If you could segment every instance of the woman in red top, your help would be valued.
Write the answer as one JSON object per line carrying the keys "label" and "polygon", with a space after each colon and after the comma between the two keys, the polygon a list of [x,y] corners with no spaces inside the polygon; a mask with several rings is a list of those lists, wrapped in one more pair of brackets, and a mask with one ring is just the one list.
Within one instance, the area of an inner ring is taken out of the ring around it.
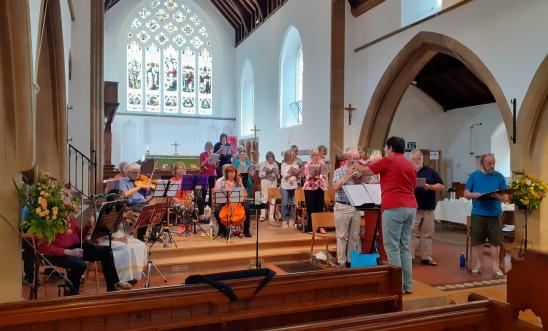
{"label": "woman in red top", "polygon": [[[200,154],[199,159],[201,169],[200,174],[208,176],[209,196],[209,201],[206,203],[211,207],[212,188],[215,186],[216,176],[216,169],[218,165],[218,162],[214,163],[210,163],[209,159],[212,153],[213,147],[212,142],[208,141],[204,147],[204,152]],[[206,190],[202,190],[202,201],[206,202],[206,198],[208,191]]]}

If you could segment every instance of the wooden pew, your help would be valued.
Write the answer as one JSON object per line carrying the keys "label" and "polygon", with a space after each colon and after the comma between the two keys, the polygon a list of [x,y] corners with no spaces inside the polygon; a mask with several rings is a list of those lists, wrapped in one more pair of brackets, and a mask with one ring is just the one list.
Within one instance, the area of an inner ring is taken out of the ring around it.
{"label": "wooden pew", "polygon": [[508,273],[507,286],[507,301],[509,302],[511,314],[513,321],[518,321],[519,312],[530,309],[541,318],[544,326],[548,325],[548,285],[546,281],[548,274],[548,253],[533,249],[529,249],[524,259],[513,259],[513,269]]}
{"label": "wooden pew", "polygon": [[336,330],[352,331],[357,330],[410,331],[434,331],[438,330],[457,331],[480,330],[484,331],[497,330],[508,330],[500,318],[505,308],[505,304],[484,299],[477,301],[455,305],[440,307],[399,312],[376,315],[360,316],[334,319],[322,321],[305,323],[277,328],[263,329],[270,331],[306,331],[315,330],[319,331]]}
{"label": "wooden pew", "polygon": [[275,276],[257,295],[252,296],[261,278],[226,281],[233,289],[239,300],[231,302],[217,290],[207,285],[175,286],[49,300],[13,303],[0,305],[0,331],[17,330],[122,330],[185,329],[198,328],[202,330],[244,330],[274,327],[334,318],[386,313],[400,311],[402,306],[401,289],[401,269],[393,266],[379,266],[373,268],[311,272]]}

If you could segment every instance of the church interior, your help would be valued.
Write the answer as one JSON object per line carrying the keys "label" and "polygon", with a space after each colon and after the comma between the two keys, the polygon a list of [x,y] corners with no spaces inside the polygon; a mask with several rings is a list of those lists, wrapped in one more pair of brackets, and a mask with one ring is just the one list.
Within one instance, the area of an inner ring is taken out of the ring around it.
{"label": "church interior", "polygon": [[0,169],[7,181],[0,189],[0,330],[465,330],[541,330],[548,321],[548,291],[542,279],[548,270],[548,166],[548,0],[0,0],[0,133]]}

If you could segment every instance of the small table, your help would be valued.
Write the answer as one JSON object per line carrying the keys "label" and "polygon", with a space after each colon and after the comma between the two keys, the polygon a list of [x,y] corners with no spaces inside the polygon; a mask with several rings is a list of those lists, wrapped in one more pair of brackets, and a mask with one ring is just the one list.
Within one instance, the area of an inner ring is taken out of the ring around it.
{"label": "small table", "polygon": [[[464,201],[462,200],[442,200],[437,203],[434,214],[436,220],[441,220],[459,224],[466,225],[467,223],[467,216],[471,216],[472,206],[472,202],[469,200]],[[502,208],[503,212],[508,211],[514,211],[514,206],[510,204],[506,204],[502,203]]]}

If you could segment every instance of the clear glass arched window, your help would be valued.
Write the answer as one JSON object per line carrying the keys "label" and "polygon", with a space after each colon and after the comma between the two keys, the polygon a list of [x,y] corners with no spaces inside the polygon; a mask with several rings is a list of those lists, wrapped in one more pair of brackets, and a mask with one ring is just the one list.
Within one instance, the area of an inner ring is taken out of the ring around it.
{"label": "clear glass arched window", "polygon": [[127,30],[127,111],[163,114],[211,115],[213,106],[211,42],[208,38],[208,31],[201,18],[179,0],[150,0],[137,11]]}
{"label": "clear glass arched window", "polygon": [[247,136],[252,135],[252,131],[254,123],[254,84],[253,69],[250,62],[246,60],[242,70],[241,83],[240,89],[241,89],[240,97],[241,117],[240,115],[241,123],[241,136]]}
{"label": "clear glass arched window", "polygon": [[302,114],[303,108],[303,92],[304,70],[304,61],[303,48],[299,32],[295,27],[291,26],[287,32],[282,47],[280,62],[280,126],[283,128],[302,124],[303,118]]}

